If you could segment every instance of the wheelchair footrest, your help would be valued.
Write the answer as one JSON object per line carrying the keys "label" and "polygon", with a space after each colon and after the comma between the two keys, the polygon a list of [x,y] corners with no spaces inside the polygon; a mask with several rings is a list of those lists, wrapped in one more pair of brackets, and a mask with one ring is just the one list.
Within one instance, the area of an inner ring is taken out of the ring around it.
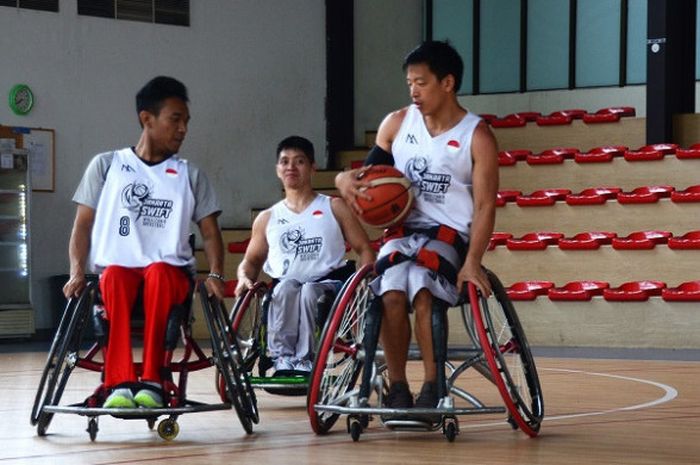
{"label": "wheelchair footrest", "polygon": [[439,427],[439,422],[437,425],[431,421],[421,420],[403,419],[405,420],[397,419],[388,419],[383,422],[386,427],[392,430],[413,431],[432,431]]}

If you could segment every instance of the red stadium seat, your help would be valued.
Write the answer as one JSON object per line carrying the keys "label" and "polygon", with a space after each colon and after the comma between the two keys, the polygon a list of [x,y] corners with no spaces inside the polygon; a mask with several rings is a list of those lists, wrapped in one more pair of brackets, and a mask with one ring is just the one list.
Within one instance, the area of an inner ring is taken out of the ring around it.
{"label": "red stadium seat", "polygon": [[505,116],[506,119],[512,117],[519,118],[523,119],[528,122],[532,122],[536,120],[537,118],[541,116],[541,112],[524,111],[526,112],[519,112]]}
{"label": "red stadium seat", "polygon": [[250,237],[242,241],[233,241],[228,243],[228,253],[238,253],[242,254],[245,253],[247,248],[250,241]]}
{"label": "red stadium seat", "polygon": [[679,159],[695,159],[700,158],[700,143],[696,143],[691,146],[687,149],[683,149],[679,148],[676,151],[676,157]]}
{"label": "red stadium seat", "polygon": [[666,288],[666,283],[659,281],[635,281],[625,283],[618,287],[604,289],[603,294],[604,299],[610,301],[646,301],[651,296],[660,296],[664,288]]}
{"label": "red stadium seat", "polygon": [[531,233],[528,233],[519,238],[510,238],[506,240],[506,247],[510,250],[543,250],[550,245],[556,245],[559,240],[564,237],[564,234],[559,232],[535,232]]}
{"label": "red stadium seat", "polygon": [[664,300],[669,301],[700,301],[700,281],[688,281],[690,282],[685,282],[674,288],[667,288],[663,289],[661,295]]}
{"label": "red stadium seat", "polygon": [[670,197],[673,202],[683,203],[684,202],[700,202],[700,185],[695,185],[689,187],[682,191],[673,191]]}
{"label": "red stadium seat", "polygon": [[567,195],[571,194],[570,189],[545,189],[543,190],[537,190],[528,195],[518,195],[515,202],[520,206],[549,206],[554,205],[555,201],[564,200]]}
{"label": "red stadium seat", "polygon": [[541,116],[536,119],[536,124],[539,126],[545,126],[566,125],[571,124],[573,119],[571,116],[558,114],[560,115]]}
{"label": "red stadium seat", "polygon": [[235,290],[238,283],[238,281],[236,280],[227,280],[224,284],[224,297],[230,298],[235,297]]}
{"label": "red stadium seat", "polygon": [[574,160],[579,163],[611,162],[614,157],[623,156],[625,152],[629,149],[624,146],[599,146],[592,149],[585,153],[578,153],[574,155]]}
{"label": "red stadium seat", "polygon": [[598,113],[594,114],[587,114],[583,116],[583,121],[588,124],[607,123],[618,122],[621,117],[619,114],[613,113],[603,113],[599,114]]}
{"label": "red stadium seat", "polygon": [[700,249],[700,229],[695,231],[691,231],[687,233],[682,236],[673,237],[669,238],[668,243],[668,248],[677,250],[682,249]]}
{"label": "red stadium seat", "polygon": [[608,113],[618,114],[621,116],[635,116],[636,112],[634,107],[623,106],[621,107],[610,107],[599,109],[595,114],[610,114]]}
{"label": "red stadium seat", "polygon": [[488,250],[493,250],[497,246],[505,245],[507,240],[513,237],[512,233],[500,232],[493,232],[490,239],[489,243]]}
{"label": "red stadium seat", "polygon": [[631,151],[629,150],[624,153],[624,157],[626,161],[632,162],[639,161],[653,161],[662,160],[665,156],[664,152],[658,151]]}
{"label": "red stadium seat", "polygon": [[538,154],[527,155],[526,160],[528,164],[556,164],[561,163],[566,159],[573,159],[576,153],[580,153],[578,149],[569,147],[558,147],[546,150]]}
{"label": "red stadium seat", "polygon": [[626,193],[624,192],[618,193],[617,198],[618,202],[622,204],[655,203],[661,198],[665,198],[670,197],[672,192],[675,190],[673,186],[663,185],[659,185],[657,186],[644,186],[636,188],[631,192]]}
{"label": "red stadium seat", "polygon": [[513,115],[509,115],[504,118],[499,118],[493,119],[490,123],[491,126],[495,128],[505,128],[522,127],[527,124],[527,120]]}
{"label": "red stadium seat", "polygon": [[527,156],[532,154],[532,151],[525,149],[515,149],[513,150],[506,150],[501,152],[505,154],[505,155],[513,158],[517,161],[522,161],[526,160]]}
{"label": "red stadium seat", "polygon": [[568,109],[566,110],[562,110],[553,112],[548,115],[551,117],[560,116],[569,117],[573,119],[582,119],[584,115],[588,113],[586,110],[580,109]]}
{"label": "red stadium seat", "polygon": [[497,193],[496,206],[504,206],[508,202],[514,202],[518,196],[522,195],[522,191],[510,190],[505,190],[503,191],[498,191]]}
{"label": "red stadium seat", "polygon": [[534,300],[541,295],[547,295],[548,290],[554,287],[554,283],[550,281],[527,281],[523,282],[517,282],[511,285],[507,290],[507,294],[511,300],[526,301]]}
{"label": "red stadium seat", "polygon": [[497,118],[497,115],[493,114],[479,114],[479,118],[480,117],[488,124],[490,124],[491,121]]}
{"label": "red stadium seat", "polygon": [[653,230],[651,231],[640,231],[634,232],[623,238],[619,237],[613,238],[611,244],[614,249],[623,250],[643,250],[652,249],[658,244],[666,244],[673,234],[669,231],[661,231]]}
{"label": "red stadium seat", "polygon": [[613,232],[584,232],[575,235],[571,238],[563,238],[559,239],[558,244],[559,248],[563,250],[596,250],[602,245],[607,245],[611,244],[613,238],[617,237],[617,234]]}
{"label": "red stadium seat", "polygon": [[511,166],[516,164],[518,160],[513,156],[506,152],[502,151],[498,153],[498,160],[499,166]]}
{"label": "red stadium seat", "polygon": [[602,295],[604,289],[609,288],[609,283],[601,281],[576,281],[565,284],[563,287],[556,287],[548,289],[548,295],[550,300],[559,301],[587,301],[596,295]]}
{"label": "red stadium seat", "polygon": [[602,204],[610,199],[614,199],[623,190],[618,187],[598,187],[596,188],[590,188],[582,190],[579,194],[568,194],[565,199],[566,203],[570,205],[591,205]]}
{"label": "red stadium seat", "polygon": [[364,161],[362,160],[355,160],[351,162],[350,167],[352,169],[362,168],[364,165]]}
{"label": "red stadium seat", "polygon": [[638,149],[638,151],[643,152],[660,152],[666,155],[675,154],[680,145],[672,143],[660,143],[658,144],[652,144],[643,146]]}

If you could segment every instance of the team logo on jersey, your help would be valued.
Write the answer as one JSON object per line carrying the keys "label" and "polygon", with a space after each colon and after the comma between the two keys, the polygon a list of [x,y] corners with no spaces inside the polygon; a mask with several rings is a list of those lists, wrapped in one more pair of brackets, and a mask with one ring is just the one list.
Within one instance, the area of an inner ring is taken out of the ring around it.
{"label": "team logo on jersey", "polygon": [[298,259],[304,261],[314,260],[318,258],[323,245],[323,237],[305,237],[305,232],[302,227],[298,226],[285,231],[280,238],[280,247],[285,254],[294,254],[294,259]]}
{"label": "team logo on jersey", "polygon": [[324,216],[322,211],[320,210],[314,210],[316,211],[312,212],[312,217],[315,219],[320,219]]}
{"label": "team logo on jersey", "polygon": [[409,133],[406,137],[405,142],[409,144],[417,145],[418,143],[417,139],[415,135]]}
{"label": "team logo on jersey", "polygon": [[126,185],[121,192],[121,200],[123,207],[136,215],[135,221],[142,219],[143,226],[158,228],[164,228],[171,213],[173,208],[173,200],[151,198],[152,188],[145,183],[137,181]]}
{"label": "team logo on jersey", "polygon": [[417,191],[417,196],[421,196],[427,201],[433,203],[444,203],[446,194],[449,188],[451,178],[450,174],[430,173],[430,162],[427,157],[419,156],[415,156],[406,163],[404,171],[407,177]]}
{"label": "team logo on jersey", "polygon": [[175,169],[171,168],[167,168],[165,172],[167,176],[172,177],[177,177],[178,173]]}
{"label": "team logo on jersey", "polygon": [[456,140],[452,139],[447,142],[447,149],[448,153],[453,154],[455,154],[459,152],[460,148],[460,143]]}
{"label": "team logo on jersey", "polygon": [[131,172],[135,172],[135,169],[129,165],[127,164],[122,163],[121,167],[121,171]]}

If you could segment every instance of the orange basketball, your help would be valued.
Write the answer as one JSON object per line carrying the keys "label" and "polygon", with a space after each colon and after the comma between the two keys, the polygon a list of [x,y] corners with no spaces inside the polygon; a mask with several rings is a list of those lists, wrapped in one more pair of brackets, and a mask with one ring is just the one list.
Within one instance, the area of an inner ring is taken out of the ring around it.
{"label": "orange basketball", "polygon": [[358,197],[356,202],[363,211],[360,219],[363,223],[371,227],[384,228],[391,226],[401,221],[409,211],[413,200],[413,195],[411,189],[411,182],[396,168],[386,165],[377,165],[364,172],[360,179],[367,181],[372,185],[364,190],[373,199],[369,200]]}

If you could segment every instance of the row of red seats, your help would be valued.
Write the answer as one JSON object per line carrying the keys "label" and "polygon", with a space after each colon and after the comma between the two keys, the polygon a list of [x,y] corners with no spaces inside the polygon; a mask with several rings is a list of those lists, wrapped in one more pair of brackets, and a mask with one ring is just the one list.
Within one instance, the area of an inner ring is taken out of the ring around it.
{"label": "row of red seats", "polygon": [[488,249],[492,250],[498,246],[504,246],[510,250],[543,250],[550,246],[557,246],[563,250],[597,250],[602,245],[608,245],[617,250],[646,250],[653,249],[656,245],[665,244],[672,250],[700,250],[700,230],[691,231],[679,236],[675,236],[669,231],[652,230],[633,232],[624,237],[619,237],[615,232],[583,232],[567,238],[561,232],[534,232],[525,234],[517,239],[512,234],[503,232],[493,232]]}
{"label": "row of red seats", "polygon": [[493,114],[481,114],[480,116],[492,126],[496,128],[509,128],[525,126],[529,122],[534,122],[539,126],[567,125],[572,123],[573,119],[580,119],[589,124],[614,122],[620,121],[620,117],[635,116],[637,111],[632,107],[611,107],[604,108],[592,113],[582,109],[572,109],[553,112],[548,115],[543,115],[539,112],[520,112],[507,115],[501,118]]}
{"label": "row of red seats", "polygon": [[[632,249],[638,250],[654,248],[657,244],[667,244],[669,248],[677,250],[700,249],[700,230],[687,232],[681,236],[674,236],[670,231],[658,231],[654,230],[633,232],[624,237],[618,237],[617,233],[611,232],[584,232],[577,234],[570,238],[566,238],[564,234],[559,232],[532,232],[515,239],[512,233],[500,232],[493,232],[488,249],[492,250],[498,246],[505,246],[510,250],[543,250],[552,245],[564,250],[596,250],[602,245],[610,245],[615,249],[621,250]],[[229,252],[235,254],[244,254],[251,239],[229,242],[227,247]],[[370,241],[373,250],[378,251],[381,245],[381,238]],[[350,251],[350,246],[346,243],[346,251]]]}
{"label": "row of red seats", "polygon": [[658,296],[667,301],[700,301],[700,281],[691,281],[685,282],[676,287],[667,287],[666,283],[659,281],[639,281],[627,282],[617,287],[612,288],[608,282],[600,281],[576,281],[570,282],[558,288],[551,281],[526,281],[514,283],[506,290],[511,300],[534,300],[539,296],[545,296],[554,301],[589,301],[595,296],[600,296],[609,301],[645,301],[654,296]]}
{"label": "row of red seats", "polygon": [[524,161],[531,165],[560,164],[567,160],[573,160],[578,163],[595,163],[612,162],[613,158],[622,157],[628,162],[647,161],[658,161],[669,155],[674,155],[679,159],[700,159],[700,143],[693,144],[687,149],[681,148],[678,144],[667,143],[643,145],[634,151],[625,146],[609,145],[595,147],[586,152],[582,152],[576,147],[557,147],[537,153],[525,149],[505,150],[498,153],[500,166],[513,166],[519,161]]}
{"label": "row of red seats", "polygon": [[616,200],[622,204],[629,204],[652,203],[658,202],[661,198],[667,198],[676,203],[700,202],[700,185],[690,186],[683,190],[676,190],[673,186],[665,185],[655,185],[653,186],[643,186],[636,188],[629,192],[624,192],[620,187],[603,187],[587,188],[576,194],[569,189],[547,189],[537,190],[525,196],[521,191],[513,190],[504,190],[497,193],[496,206],[504,206],[509,202],[514,202],[520,207],[539,206],[552,206],[558,201],[564,201],[569,205],[575,206],[580,205],[599,205],[611,200]]}

